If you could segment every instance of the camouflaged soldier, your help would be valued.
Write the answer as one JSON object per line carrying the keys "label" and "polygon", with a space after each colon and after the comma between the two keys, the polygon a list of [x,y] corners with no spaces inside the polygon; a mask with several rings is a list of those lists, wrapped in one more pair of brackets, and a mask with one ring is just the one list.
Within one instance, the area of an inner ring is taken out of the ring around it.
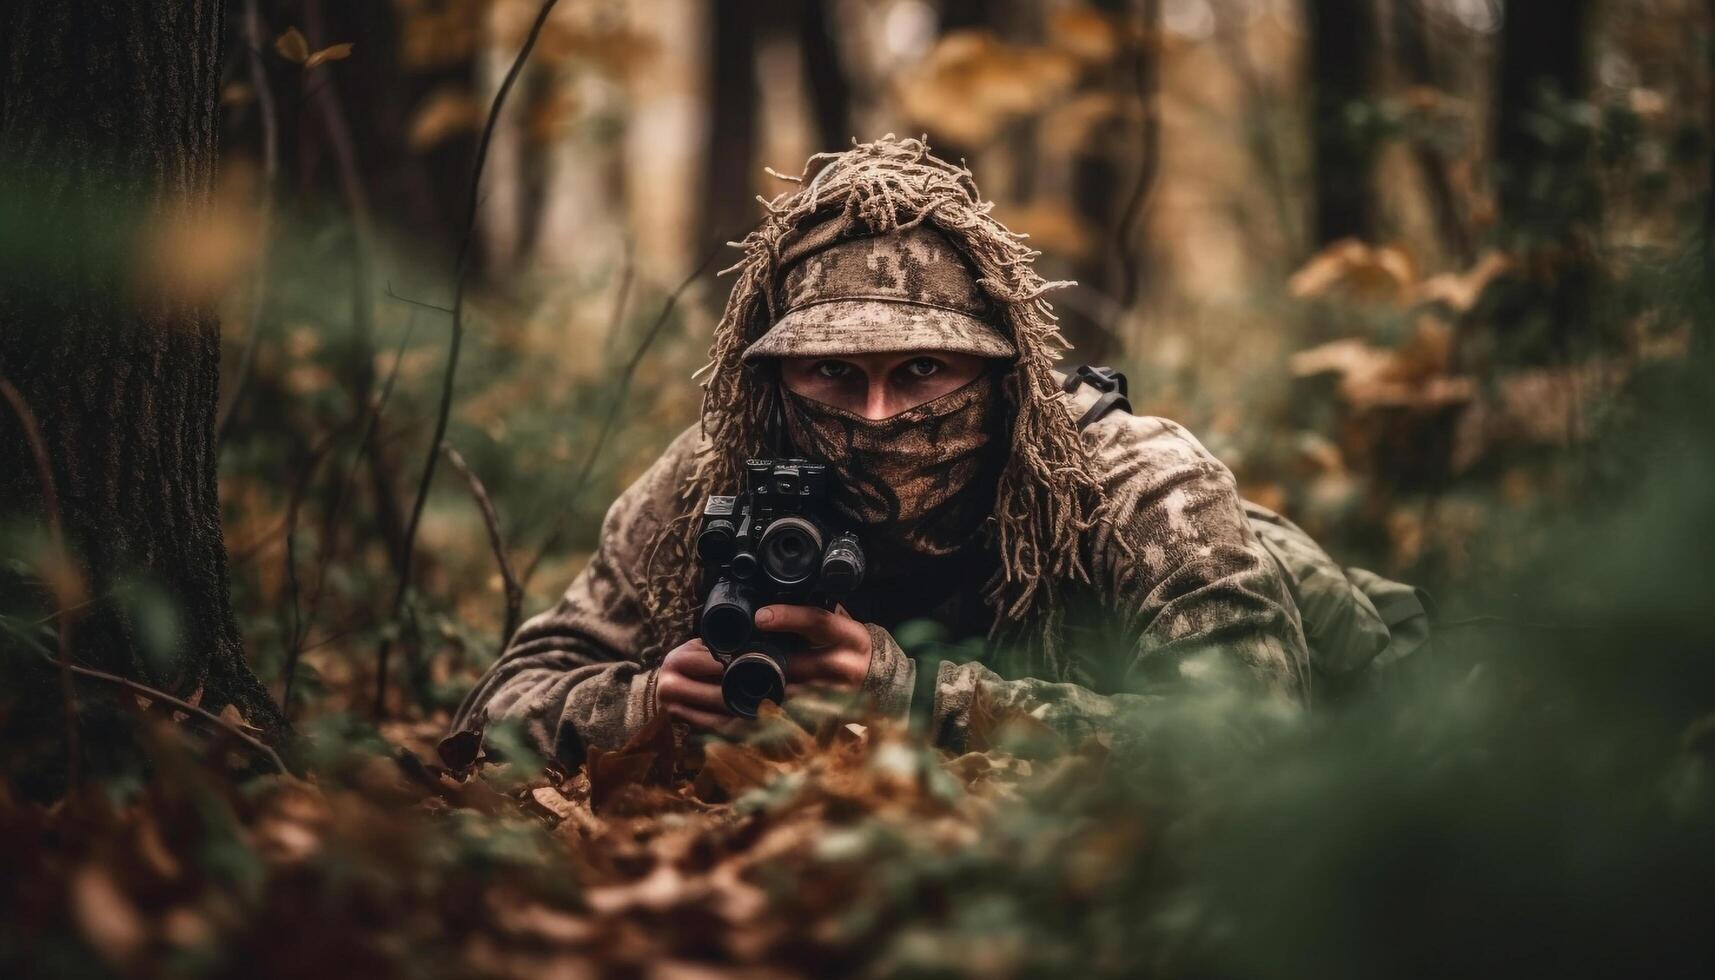
{"label": "camouflaged soldier", "polygon": [[[1301,532],[1258,508],[1248,517],[1229,471],[1183,428],[1164,419],[1089,412],[1097,392],[1067,393],[1053,366],[1064,344],[1043,294],[1052,287],[1032,270],[1033,251],[991,216],[968,172],[932,157],[919,141],[890,138],[811,159],[796,189],[775,199],[763,224],[741,244],[746,252],[712,348],[702,417],[608,511],[598,552],[555,607],[529,621],[460,709],[457,726],[517,717],[544,750],[574,763],[589,746],[614,747],[661,711],[703,728],[729,721],[719,686],[721,667],[692,632],[698,599],[691,545],[702,500],[740,485],[742,460],[784,448],[831,464],[843,513],[862,524],[871,566],[863,588],[838,611],[776,605],[757,611],[757,627],[804,635],[813,649],[789,659],[787,702],[807,684],[865,692],[879,712],[916,715],[942,745],[960,746],[974,700],[1021,707],[1073,736],[1096,728],[1123,706],[1175,695],[1189,685],[1236,680],[1265,697],[1296,705],[1307,698],[1311,661],[1292,586],[1319,573],[1356,599],[1337,601],[1334,628],[1379,651],[1387,633],[1339,571]],[[904,653],[892,634],[913,620],[933,620],[950,639],[975,638],[981,657],[920,660]]]}

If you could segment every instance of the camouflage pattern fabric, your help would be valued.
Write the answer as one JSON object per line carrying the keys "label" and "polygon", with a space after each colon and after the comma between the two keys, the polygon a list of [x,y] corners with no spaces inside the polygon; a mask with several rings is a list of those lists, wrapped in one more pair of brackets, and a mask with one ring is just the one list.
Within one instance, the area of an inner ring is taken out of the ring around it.
{"label": "camouflage pattern fabric", "polygon": [[[785,314],[743,353],[746,363],[769,357],[804,357],[906,350],[944,350],[998,358],[1015,356],[1015,346],[984,320],[992,313],[970,269],[946,237],[927,224],[896,233],[860,236],[815,250],[785,269],[780,295]],[[825,233],[800,243],[798,249],[820,245]]]}
{"label": "camouflage pattern fabric", "polygon": [[987,374],[934,400],[883,420],[873,420],[786,391],[784,425],[797,453],[829,463],[836,475],[834,505],[865,528],[867,543],[918,555],[949,555],[972,541],[992,505],[992,486],[981,488],[981,476],[997,474],[996,434],[1003,429],[995,377]]}
{"label": "camouflage pattern fabric", "polygon": [[[1101,730],[1123,705],[1147,703],[1194,686],[1240,679],[1247,687],[1291,704],[1308,695],[1308,657],[1302,627],[1282,572],[1251,529],[1229,471],[1181,427],[1165,419],[1114,414],[1082,432],[1114,516],[1083,535],[1095,580],[1074,601],[1124,646],[1070,644],[1076,663],[1070,678],[1010,677],[986,662],[940,663],[926,692],[935,741],[955,750],[964,744],[975,699],[1028,711],[1070,736]],[[661,526],[688,507],[680,492],[700,450],[698,428],[683,433],[607,513],[597,553],[555,606],[525,623],[506,654],[466,698],[454,722],[457,729],[516,717],[540,749],[574,765],[590,746],[615,748],[646,722],[653,712],[653,666],[666,651],[687,639],[682,627],[657,621],[643,602],[645,557]],[[914,707],[917,668],[882,624],[871,624],[873,659],[864,688],[880,709],[903,715]],[[949,583],[964,609],[980,608],[981,574],[958,577]]]}

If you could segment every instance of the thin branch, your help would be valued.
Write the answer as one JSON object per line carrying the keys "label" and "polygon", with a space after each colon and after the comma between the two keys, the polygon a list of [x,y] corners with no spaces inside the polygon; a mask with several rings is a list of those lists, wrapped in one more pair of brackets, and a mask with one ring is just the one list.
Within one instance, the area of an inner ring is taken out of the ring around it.
{"label": "thin branch", "polygon": [[482,516],[503,583],[505,611],[498,653],[503,653],[517,627],[521,614],[523,590],[513,572],[506,550],[497,513],[484,484],[454,447],[450,443],[442,442],[442,449],[451,465],[463,476]]}
{"label": "thin branch", "polygon": [[[525,40],[501,84],[490,108],[474,161],[464,232],[459,249],[455,272],[451,333],[435,429],[404,535],[402,562],[403,571],[393,602],[393,617],[397,618],[403,607],[410,584],[410,573],[416,537],[432,483],[440,446],[446,436],[463,332],[462,310],[466,277],[480,197],[481,177],[495,129],[505,103],[558,0],[544,0]],[[375,713],[378,718],[383,712],[391,642],[384,641],[378,656]]]}
{"label": "thin branch", "polygon": [[277,108],[262,53],[263,27],[258,0],[245,0],[245,30],[251,81],[256,93],[259,117],[262,129],[262,158],[263,170],[259,209],[259,248],[252,285],[252,299],[249,329],[240,358],[232,392],[219,414],[215,436],[216,446],[223,442],[252,373],[262,331],[267,292],[266,278],[275,189],[277,184],[279,151]]}
{"label": "thin branch", "polygon": [[291,696],[303,638],[304,623],[299,604],[300,588],[296,568],[296,535],[298,515],[301,504],[316,471],[337,440],[353,423],[348,420],[328,433],[320,443],[312,448],[309,459],[302,465],[288,502],[286,519],[284,568],[288,594],[288,607],[291,613],[290,645],[288,651],[282,700],[282,710],[289,718],[291,709]]}
{"label": "thin branch", "polygon": [[[197,716],[217,727],[232,738],[270,761],[282,775],[293,775],[275,749],[212,712],[153,687],[121,676],[76,664],[68,664],[70,673],[120,687],[134,694],[167,704],[177,709]],[[38,648],[45,658],[47,652]]]}
{"label": "thin branch", "polygon": [[79,727],[75,688],[72,678],[75,668],[71,658],[72,609],[77,608],[69,589],[73,568],[65,545],[60,507],[50,461],[35,415],[21,393],[8,379],[0,378],[0,394],[9,404],[22,430],[33,457],[53,554],[51,560],[54,566],[44,578],[56,606],[56,616],[62,619],[57,628],[61,693],[65,715],[67,750],[67,792],[78,787],[80,758]]}
{"label": "thin branch", "polygon": [[635,278],[635,242],[627,236],[619,283],[604,340],[604,358],[611,355],[622,326],[625,312]]}
{"label": "thin branch", "polygon": [[1135,66],[1135,78],[1142,119],[1138,172],[1122,213],[1123,217],[1116,229],[1116,249],[1120,257],[1120,304],[1129,312],[1136,299],[1139,283],[1138,231],[1159,172],[1161,116],[1159,102],[1159,72],[1163,49],[1159,0],[1142,0],[1141,29]]}
{"label": "thin branch", "polygon": [[394,289],[390,280],[384,286],[386,295],[390,298],[410,306],[422,309],[451,315],[454,311],[449,307],[445,307],[408,297],[398,293]]}
{"label": "thin branch", "polygon": [[[369,453],[380,451],[374,443],[375,430],[392,393],[407,349],[417,323],[416,315],[414,311],[408,319],[380,394],[372,403],[365,406],[361,431],[352,460],[339,484],[333,504],[326,516],[325,526],[335,529],[348,496],[358,468]],[[306,621],[305,635],[312,629],[324,589],[327,571],[334,553],[332,536],[321,548],[314,591],[311,595]]]}
{"label": "thin branch", "polygon": [[329,634],[319,639],[314,643],[306,644],[301,652],[307,653],[352,635],[370,631],[376,626],[376,619],[372,614],[360,618],[356,625],[345,627]]}
{"label": "thin branch", "polygon": [[[288,519],[283,517],[270,529],[260,533],[252,539],[229,548],[229,567],[234,568],[240,567],[258,558],[275,542],[283,539],[288,529]],[[378,436],[375,444],[377,448],[389,446],[416,433],[419,425],[413,423],[406,423],[396,430]]]}
{"label": "thin branch", "polygon": [[661,310],[621,371],[618,384],[594,443],[584,459],[578,476],[548,536],[536,554],[526,566],[521,579],[522,586],[526,587],[546,555],[557,547],[566,528],[567,515],[589,482],[596,462],[613,430],[636,371],[644,357],[659,335],[684,292],[703,274],[725,246],[711,248],[694,270],[669,294]]}

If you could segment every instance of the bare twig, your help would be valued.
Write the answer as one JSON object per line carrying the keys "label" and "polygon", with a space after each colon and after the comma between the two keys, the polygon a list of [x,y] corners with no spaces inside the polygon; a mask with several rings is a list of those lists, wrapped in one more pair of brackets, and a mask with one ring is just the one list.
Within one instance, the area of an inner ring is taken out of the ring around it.
{"label": "bare twig", "polygon": [[684,292],[705,272],[724,246],[718,246],[709,250],[697,266],[668,296],[661,310],[621,371],[618,384],[594,443],[586,454],[578,476],[547,538],[525,568],[521,577],[521,587],[526,587],[544,558],[558,545],[566,528],[568,511],[577,501],[592,475],[595,464],[615,426],[620,408],[624,403],[637,368],[659,335]]}
{"label": "bare twig", "polygon": [[1142,0],[1139,48],[1134,64],[1137,93],[1142,113],[1140,151],[1137,174],[1115,232],[1115,246],[1120,258],[1120,282],[1119,301],[1128,312],[1136,300],[1140,276],[1137,249],[1138,230],[1159,171],[1160,143],[1159,73],[1163,47],[1161,33],[1160,0]]}
{"label": "bare twig", "polygon": [[[326,517],[326,527],[335,528],[348,496],[358,468],[369,453],[379,451],[374,444],[375,431],[392,393],[407,349],[417,323],[414,310],[401,336],[391,367],[378,397],[364,408],[361,433],[356,444],[356,450],[336,492],[335,500]],[[332,537],[321,548],[314,591],[311,595],[306,622],[305,636],[313,628],[324,586],[327,572],[334,552]]]}
{"label": "bare twig", "polygon": [[69,664],[69,671],[74,674],[120,687],[134,694],[164,703],[184,712],[196,715],[271,762],[281,774],[290,776],[291,772],[275,749],[210,711],[153,687],[121,676],[76,664]]}
{"label": "bare twig", "polygon": [[356,624],[341,628],[322,637],[313,643],[306,644],[301,652],[306,653],[315,650],[344,638],[373,629],[376,623],[376,618],[372,615],[367,615],[359,618]]}
{"label": "bare twig", "polygon": [[[558,0],[544,0],[525,40],[501,84],[491,105],[474,160],[465,225],[456,263],[449,347],[435,429],[404,535],[401,576],[392,606],[395,619],[402,609],[409,589],[415,542],[450,417],[451,403],[463,333],[462,311],[466,276],[480,197],[481,177],[495,129],[502,109]],[[379,652],[374,713],[378,718],[383,714],[391,641],[384,641]]]}
{"label": "bare twig", "polygon": [[51,559],[53,566],[44,577],[61,621],[56,628],[58,643],[61,692],[65,717],[67,748],[67,792],[78,787],[80,756],[79,729],[75,687],[72,678],[75,668],[71,658],[71,633],[73,617],[68,612],[77,605],[71,590],[73,568],[65,545],[60,507],[50,461],[35,415],[21,393],[8,379],[0,378],[0,393],[10,405],[32,454],[53,552]]}
{"label": "bare twig", "polygon": [[497,513],[484,484],[454,447],[450,443],[442,442],[442,449],[451,465],[463,476],[482,516],[503,583],[505,610],[499,652],[503,653],[517,627],[521,612],[523,591],[513,572],[506,550]]}
{"label": "bare twig", "polygon": [[[272,528],[239,545],[229,547],[229,567],[237,568],[260,557],[270,545],[279,540],[283,540],[288,529],[288,520],[283,516]],[[416,434],[419,426],[407,423],[395,430],[377,436],[375,443],[376,448],[386,447]]]}
{"label": "bare twig", "polygon": [[388,297],[412,307],[418,308],[450,315],[454,311],[449,307],[444,307],[424,301],[405,296],[396,292],[390,281],[385,284],[385,292]]}
{"label": "bare twig", "polygon": [[291,708],[291,696],[301,649],[304,623],[299,604],[300,588],[296,568],[296,533],[299,508],[311,481],[320,464],[339,438],[353,423],[347,420],[328,434],[320,443],[312,448],[309,458],[302,466],[288,502],[285,532],[285,547],[284,568],[288,594],[288,607],[291,613],[290,643],[288,651],[282,700],[282,709],[289,719]]}
{"label": "bare twig", "polygon": [[635,242],[628,237],[626,241],[619,282],[604,341],[604,357],[610,356],[618,339],[635,276],[635,264],[634,260]]}
{"label": "bare twig", "polygon": [[215,438],[217,445],[224,440],[252,373],[262,331],[267,292],[266,275],[273,211],[273,200],[277,182],[279,149],[277,109],[262,53],[263,27],[258,0],[245,0],[245,31],[251,81],[256,93],[259,117],[262,130],[262,182],[259,205],[259,248],[252,285],[251,310],[249,329],[240,358],[232,392],[219,414]]}

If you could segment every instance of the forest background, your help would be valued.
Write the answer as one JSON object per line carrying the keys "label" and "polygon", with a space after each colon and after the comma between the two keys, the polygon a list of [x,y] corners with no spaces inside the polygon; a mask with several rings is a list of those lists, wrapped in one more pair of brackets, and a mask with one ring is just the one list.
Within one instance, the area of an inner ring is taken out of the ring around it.
{"label": "forest background", "polygon": [[[1684,0],[942,0],[364,0],[232,0],[98,30],[57,23],[36,3],[0,18],[10,69],[0,84],[3,291],[5,640],[11,704],[1,867],[8,869],[0,962],[38,973],[230,972],[238,964],[464,974],[613,966],[912,972],[1051,969],[1239,974],[1351,973],[1710,964],[1686,917],[1710,896],[1711,702],[1707,366],[1715,199],[1715,4]],[[453,708],[520,620],[549,606],[589,556],[606,506],[698,412],[696,382],[739,239],[810,154],[889,133],[924,135],[938,156],[967,162],[1000,218],[1039,249],[1076,363],[1124,369],[1136,410],[1181,421],[1237,474],[1242,494],[1291,516],[1340,559],[1428,587],[1444,625],[1431,664],[1336,686],[1344,696],[1293,723],[1230,704],[1195,704],[1139,722],[1158,748],[1122,765],[1015,719],[989,719],[972,755],[951,761],[881,724],[806,731],[787,722],[705,754],[651,742],[547,776],[519,743],[500,766],[436,747]],[[157,349],[218,374],[161,372],[156,395],[102,403],[126,357],[96,344],[59,363],[43,324],[102,325],[135,316],[193,323]],[[94,134],[152,131],[170,167],[58,169],[29,125],[86,111]],[[145,489],[123,425],[104,450],[86,441],[102,413],[189,433],[163,482],[218,480],[207,495]],[[199,552],[101,546],[144,536],[139,521]]]}

